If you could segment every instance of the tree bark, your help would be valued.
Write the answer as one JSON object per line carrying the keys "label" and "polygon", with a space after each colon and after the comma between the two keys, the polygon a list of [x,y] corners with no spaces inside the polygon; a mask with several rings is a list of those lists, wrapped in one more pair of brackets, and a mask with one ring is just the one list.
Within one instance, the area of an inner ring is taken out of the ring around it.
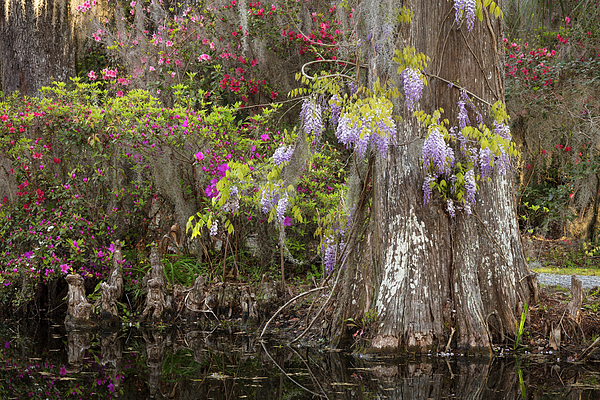
{"label": "tree bark", "polygon": [[[357,262],[348,267],[340,303],[345,306],[338,312],[337,322],[351,317],[358,321],[367,310],[367,303],[377,311],[378,319],[371,344],[375,349],[424,351],[444,348],[451,328],[457,328],[451,348],[479,352],[491,352],[491,342],[515,335],[518,317],[535,284],[526,265],[515,211],[514,194],[510,175],[502,176],[495,172],[490,180],[478,180],[477,205],[470,216],[458,210],[454,219],[449,216],[443,201],[434,194],[428,205],[423,205],[423,186],[422,149],[427,130],[419,125],[403,103],[395,106],[404,119],[398,127],[398,145],[393,147],[385,158],[377,156],[373,181],[374,195],[371,212],[372,232],[364,238],[365,248],[372,252],[373,278],[367,276],[369,269],[359,268]],[[483,22],[476,19],[474,29],[469,33],[465,21],[457,27],[453,2],[437,2],[430,0],[409,0],[403,4],[415,12],[412,23],[402,25],[396,42],[397,49],[410,46],[432,58],[425,72],[429,78],[419,108],[429,113],[441,107],[444,111],[442,118],[449,118],[450,126],[456,125],[458,89],[447,84],[453,82],[490,104],[503,99],[503,64],[501,22],[484,10]],[[489,105],[474,99],[486,123],[490,124]],[[375,2],[382,10],[392,10],[395,3],[391,1]],[[373,293],[367,293],[365,281],[375,280]],[[370,75],[384,79],[384,75],[374,70],[372,63]]]}
{"label": "tree bark", "polygon": [[51,0],[46,0],[39,2],[31,0],[4,0],[0,10],[0,58],[2,89],[5,96],[17,90],[23,95],[36,96],[42,87],[50,84],[52,79],[59,81],[65,81],[71,76],[75,76],[75,59],[74,44],[70,21],[69,1]]}

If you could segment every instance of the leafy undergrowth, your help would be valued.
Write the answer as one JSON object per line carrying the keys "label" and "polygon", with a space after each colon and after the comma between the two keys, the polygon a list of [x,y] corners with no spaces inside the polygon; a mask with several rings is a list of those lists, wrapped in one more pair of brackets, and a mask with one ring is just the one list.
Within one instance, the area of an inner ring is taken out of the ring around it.
{"label": "leafy undergrowth", "polygon": [[600,276],[600,247],[589,243],[582,242],[572,238],[564,238],[552,240],[534,236],[523,237],[524,250],[530,267],[534,272],[571,275],[573,274],[580,275],[596,275]]}

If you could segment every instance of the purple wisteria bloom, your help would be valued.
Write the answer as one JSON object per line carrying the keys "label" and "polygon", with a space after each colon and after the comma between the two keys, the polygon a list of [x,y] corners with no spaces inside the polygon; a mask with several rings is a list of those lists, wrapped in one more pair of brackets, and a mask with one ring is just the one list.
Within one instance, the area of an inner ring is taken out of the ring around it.
{"label": "purple wisteria bloom", "polygon": [[434,179],[431,175],[427,175],[424,180],[423,186],[422,187],[424,194],[424,205],[428,204],[429,201],[431,197],[432,191],[431,183],[435,180]]}
{"label": "purple wisteria bloom", "polygon": [[379,131],[378,134],[373,135],[372,139],[372,143],[376,146],[382,156],[385,157],[387,156],[389,145],[395,143],[396,131],[396,125],[394,120],[390,117],[387,121],[380,121],[377,126]]}
{"label": "purple wisteria bloom", "polygon": [[229,190],[229,197],[225,204],[224,204],[222,208],[224,212],[229,212],[234,213],[238,211],[239,209],[239,190],[236,186],[232,186]]}
{"label": "purple wisteria bloom", "polygon": [[422,81],[420,72],[418,70],[411,68],[405,68],[401,75],[403,82],[404,91],[406,104],[409,110],[413,111],[415,106],[421,99],[424,85],[423,81]]}
{"label": "purple wisteria bloom", "polygon": [[210,228],[210,235],[212,236],[216,236],[218,232],[218,220],[214,220],[211,225]]}
{"label": "purple wisteria bloom", "polygon": [[337,255],[337,246],[334,237],[328,236],[326,239],[326,243],[325,247],[323,251],[323,262],[326,267],[326,271],[328,275],[332,273],[334,269],[336,263]]}
{"label": "purple wisteria bloom", "polygon": [[260,202],[263,213],[268,214],[271,210],[278,202],[280,197],[277,189],[273,189],[270,193],[263,192],[263,196],[261,198]]}
{"label": "purple wisteria bloom", "polygon": [[[336,135],[339,142],[350,148],[354,143],[357,152],[361,157],[364,156],[369,145],[376,147],[383,157],[387,155],[390,144],[394,144],[396,135],[396,124],[391,116],[381,118],[377,124],[371,123],[374,117],[371,115],[360,120],[356,120],[346,113],[341,118],[337,126]],[[375,125],[375,130],[371,129],[372,125]]]}
{"label": "purple wisteria bloom", "polygon": [[475,18],[475,14],[476,0],[455,0],[455,13],[456,21],[459,25],[464,18],[466,21],[468,30],[470,31],[473,29]]}
{"label": "purple wisteria bloom", "polygon": [[435,172],[435,176],[448,172],[449,172],[453,164],[454,158],[452,149],[446,144],[442,135],[438,127],[430,128],[430,132],[424,143],[422,151],[424,166],[426,170],[432,167]]}
{"label": "purple wisteria bloom", "polygon": [[362,122],[360,132],[359,138],[355,144],[357,153],[363,158],[366,153],[368,147],[369,141],[371,137],[371,131],[369,128],[370,120]]}
{"label": "purple wisteria bloom", "polygon": [[[463,106],[464,109],[467,105],[473,113],[475,113],[477,124],[482,124],[483,122],[483,117],[479,111],[477,109],[470,98],[469,97],[465,88],[461,88],[460,91],[460,99],[461,99],[458,104],[459,106],[459,114],[461,105],[460,102],[461,101],[464,103]],[[466,111],[465,109],[464,114],[466,117]],[[460,121],[461,116],[459,115],[459,123]],[[467,124],[469,123],[467,117]]]}
{"label": "purple wisteria bloom", "polygon": [[336,131],[336,135],[338,139],[338,141],[346,146],[346,148],[350,148],[353,143],[360,137],[360,129],[358,125],[352,119],[348,114],[344,114],[340,120]]}
{"label": "purple wisteria bloom", "polygon": [[292,156],[294,152],[294,147],[292,146],[283,145],[276,150],[273,155],[273,160],[276,165],[280,165],[284,163],[289,163],[291,160]]}
{"label": "purple wisteria bloom", "polygon": [[490,148],[481,148],[479,151],[479,166],[481,170],[482,176],[486,178],[490,177],[493,169],[494,154],[492,152]]}
{"label": "purple wisteria bloom", "polygon": [[476,203],[475,197],[477,189],[475,179],[474,170],[470,168],[464,176],[465,180],[465,184],[464,185],[467,197],[466,204],[464,205],[469,205],[469,208],[467,210],[467,214],[470,214],[471,207],[475,207]]}
{"label": "purple wisteria bloom", "polygon": [[[511,162],[510,157],[506,152],[506,150],[503,144],[499,144],[499,150],[500,154],[496,160],[498,172],[503,175],[510,170],[512,166]],[[494,133],[500,136],[504,139],[510,141],[511,140],[510,129],[507,125],[494,121]]]}
{"label": "purple wisteria bloom", "polygon": [[494,132],[499,135],[503,138],[506,139],[510,139],[510,129],[507,125],[494,121]]}
{"label": "purple wisteria bloom", "polygon": [[288,196],[286,195],[280,198],[277,204],[277,216],[279,223],[283,223],[285,219],[285,213],[288,207],[289,202],[288,200]]}
{"label": "purple wisteria bloom", "polygon": [[322,111],[322,107],[318,102],[313,99],[308,98],[304,100],[301,110],[300,115],[300,120],[306,134],[309,135],[314,135],[314,139],[315,143],[319,142],[320,137],[323,131]]}
{"label": "purple wisteria bloom", "polygon": [[332,128],[333,127],[337,126],[339,119],[341,115],[341,111],[342,109],[340,100],[338,96],[337,95],[333,95],[329,101],[330,109],[330,113],[329,124]]}
{"label": "purple wisteria bloom", "polygon": [[455,210],[454,203],[452,199],[447,199],[447,209],[449,214],[451,218],[454,218],[455,216]]}
{"label": "purple wisteria bloom", "polygon": [[350,81],[347,84],[348,87],[350,91],[350,94],[353,95],[357,93],[358,89],[358,87],[354,82]]}
{"label": "purple wisteria bloom", "polygon": [[458,102],[458,117],[460,131],[462,131],[465,127],[469,125],[470,123],[468,116],[468,113],[466,109],[466,105],[464,101],[460,100]]}

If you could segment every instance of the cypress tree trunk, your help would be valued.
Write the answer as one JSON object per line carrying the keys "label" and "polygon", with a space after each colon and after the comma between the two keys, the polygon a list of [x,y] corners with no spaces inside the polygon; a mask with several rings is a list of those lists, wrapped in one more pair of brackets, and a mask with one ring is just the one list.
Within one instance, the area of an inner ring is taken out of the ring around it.
{"label": "cypress tree trunk", "polygon": [[[406,349],[420,351],[444,349],[452,328],[456,329],[451,348],[489,352],[491,341],[501,341],[507,336],[514,336],[518,319],[525,304],[535,292],[537,284],[526,266],[516,215],[511,175],[502,176],[494,172],[491,180],[478,180],[477,204],[471,216],[458,210],[454,219],[449,216],[445,204],[435,193],[427,205],[423,205],[423,184],[422,147],[428,130],[418,124],[405,105],[400,103],[395,106],[404,119],[398,127],[398,145],[393,147],[387,157],[376,156],[373,185],[374,197],[370,212],[371,220],[370,234],[363,237],[358,257],[363,263],[350,263],[345,274],[343,291],[339,300],[342,306],[337,314],[338,329],[344,329],[343,321],[351,317],[358,321],[372,307],[378,315],[371,344],[376,349]],[[419,108],[429,113],[441,107],[451,126],[456,125],[458,89],[447,84],[453,81],[489,104],[503,99],[503,74],[501,21],[484,11],[483,22],[476,19],[473,31],[468,31],[466,21],[457,26],[453,2],[438,2],[430,0],[409,0],[403,4],[414,12],[413,23],[401,25],[396,47],[400,49],[410,46],[432,58],[426,71],[428,81]],[[489,124],[489,105],[474,99],[474,103],[482,112],[485,122]],[[400,5],[392,1],[374,2],[385,11]],[[371,64],[371,76],[385,78]],[[366,255],[372,262],[371,268],[364,268]]]}
{"label": "cypress tree trunk", "polygon": [[48,86],[51,82],[51,78],[58,81],[66,81],[68,77],[75,75],[75,55],[70,20],[69,1],[49,0],[38,2],[31,0],[4,0],[0,9],[0,57],[2,88],[5,96],[18,89],[22,95],[33,96],[37,95],[42,86]]}

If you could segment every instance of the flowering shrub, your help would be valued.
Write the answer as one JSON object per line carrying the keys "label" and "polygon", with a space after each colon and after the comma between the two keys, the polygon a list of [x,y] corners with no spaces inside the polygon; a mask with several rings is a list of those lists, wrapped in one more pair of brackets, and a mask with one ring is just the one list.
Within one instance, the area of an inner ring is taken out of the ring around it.
{"label": "flowering shrub", "polygon": [[537,45],[504,39],[507,52],[506,64],[507,82],[506,94],[507,102],[520,146],[525,150],[520,165],[520,211],[522,227],[526,232],[559,237],[569,232],[583,236],[589,240],[593,239],[595,217],[590,214],[593,193],[597,192],[594,177],[598,162],[596,149],[599,138],[594,122],[599,114],[597,81],[600,64],[600,52],[591,31],[585,30],[582,25],[586,18],[578,19],[577,24],[568,16],[556,30],[541,31],[536,40]]}
{"label": "flowering shrub", "polygon": [[556,68],[551,68],[557,55],[556,50],[549,50],[546,48],[538,48],[529,50],[528,42],[522,45],[512,42],[505,38],[503,40],[506,48],[507,56],[507,61],[505,64],[507,76],[511,78],[511,85],[516,84],[515,80],[519,80],[526,89],[540,88],[540,86],[545,86],[552,85],[556,78]]}
{"label": "flowering shrub", "polygon": [[[169,207],[175,207],[175,214],[187,211],[176,208],[178,199],[188,199],[189,203],[211,210],[212,199],[221,196],[216,184],[226,176],[232,162],[242,163],[265,158],[265,152],[272,152],[269,141],[261,139],[257,132],[258,125],[250,123],[237,129],[233,110],[226,108],[193,110],[182,107],[164,108],[146,92],[134,90],[120,97],[104,97],[105,101],[97,106],[88,100],[105,95],[96,84],[78,84],[72,92],[59,85],[47,91],[55,100],[15,99],[0,105],[1,135],[0,149],[6,168],[4,178],[8,182],[7,193],[0,208],[3,235],[0,241],[0,253],[4,266],[1,281],[7,289],[48,282],[69,272],[81,273],[86,278],[103,279],[110,266],[111,244],[117,239],[124,240],[130,246],[146,241],[165,227],[158,225],[158,215],[165,225],[174,223]],[[240,206],[231,205],[219,211],[237,215]],[[14,294],[33,293],[14,289]],[[183,215],[183,226],[191,212]],[[268,128],[263,127],[263,133],[268,137]]]}

